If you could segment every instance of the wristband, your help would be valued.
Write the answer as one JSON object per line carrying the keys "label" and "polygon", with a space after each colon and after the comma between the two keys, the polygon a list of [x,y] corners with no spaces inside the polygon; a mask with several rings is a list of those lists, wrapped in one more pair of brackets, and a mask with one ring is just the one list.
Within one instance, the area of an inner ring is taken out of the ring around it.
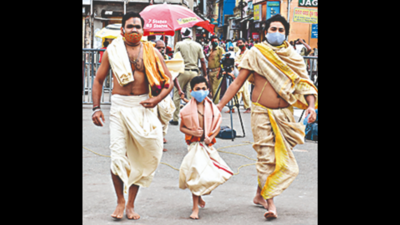
{"label": "wristband", "polygon": [[101,111],[101,109],[99,108],[95,110],[94,110],[92,114],[92,118],[94,114],[95,113],[98,111]]}
{"label": "wristband", "polygon": [[100,109],[100,106],[96,106],[92,108],[93,112],[95,109]]}

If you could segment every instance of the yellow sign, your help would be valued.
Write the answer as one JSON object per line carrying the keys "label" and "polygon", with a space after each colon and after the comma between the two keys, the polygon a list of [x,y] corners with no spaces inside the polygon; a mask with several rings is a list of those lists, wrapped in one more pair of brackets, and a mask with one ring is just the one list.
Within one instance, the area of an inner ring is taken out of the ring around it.
{"label": "yellow sign", "polygon": [[181,24],[179,25],[187,23],[194,21],[197,21],[197,18],[196,17],[193,17],[189,18],[183,18],[183,19],[181,18],[177,19],[178,24]]}
{"label": "yellow sign", "polygon": [[252,20],[256,21],[260,21],[260,11],[261,13],[260,8],[260,4],[256,5],[254,5],[254,19]]}
{"label": "yellow sign", "polygon": [[166,33],[164,32],[149,32],[149,35],[163,35]]}
{"label": "yellow sign", "polygon": [[294,7],[293,18],[293,22],[307,23],[310,24],[318,24],[318,13],[317,9],[312,9],[302,8],[296,7],[295,9]]}

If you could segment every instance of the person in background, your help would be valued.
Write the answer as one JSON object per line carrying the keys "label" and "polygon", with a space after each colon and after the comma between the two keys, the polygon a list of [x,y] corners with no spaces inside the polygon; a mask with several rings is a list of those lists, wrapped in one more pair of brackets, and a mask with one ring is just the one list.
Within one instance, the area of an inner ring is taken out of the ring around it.
{"label": "person in background", "polygon": [[[216,94],[216,91],[220,82],[222,78],[219,79],[217,78],[221,68],[220,67],[220,61],[225,53],[224,49],[222,47],[218,46],[218,38],[215,36],[211,36],[212,49],[211,49],[210,53],[207,58],[208,62],[208,73],[211,92],[211,97],[212,95],[213,99]],[[218,103],[219,99],[219,94],[218,92],[217,96],[214,101],[214,104]]]}
{"label": "person in background", "polygon": [[[100,49],[107,49],[107,48],[109,44],[109,42],[108,41],[104,41],[103,45],[105,46]],[[99,54],[100,52],[100,56],[99,63],[101,63],[103,55],[105,51],[100,51]]]}

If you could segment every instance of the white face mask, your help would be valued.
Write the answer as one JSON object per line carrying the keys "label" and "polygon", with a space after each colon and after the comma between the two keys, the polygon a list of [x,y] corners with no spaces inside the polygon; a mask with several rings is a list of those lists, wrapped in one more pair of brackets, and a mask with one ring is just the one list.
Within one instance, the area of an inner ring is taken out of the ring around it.
{"label": "white face mask", "polygon": [[285,35],[277,32],[273,33],[267,33],[266,36],[265,36],[269,44],[270,43],[272,45],[277,46],[281,45],[285,39]]}

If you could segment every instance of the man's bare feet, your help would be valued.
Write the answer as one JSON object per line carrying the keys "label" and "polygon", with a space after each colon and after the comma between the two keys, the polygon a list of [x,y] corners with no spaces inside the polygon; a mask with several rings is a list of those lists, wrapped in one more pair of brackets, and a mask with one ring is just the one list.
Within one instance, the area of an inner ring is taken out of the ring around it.
{"label": "man's bare feet", "polygon": [[263,206],[266,209],[268,209],[268,204],[266,200],[260,195],[256,195],[253,200],[253,203],[257,205]]}
{"label": "man's bare feet", "polygon": [[204,208],[206,203],[205,202],[201,197],[200,195],[199,197],[199,206],[202,208]]}
{"label": "man's bare feet", "polygon": [[245,110],[244,113],[251,113],[251,108],[249,108]]}
{"label": "man's bare feet", "polygon": [[166,143],[167,143],[166,139],[164,138],[163,137],[163,142]]}
{"label": "man's bare feet", "polygon": [[198,207],[197,209],[193,209],[192,212],[192,214],[190,216],[191,219],[199,219],[198,213],[199,211]]}
{"label": "man's bare feet", "polygon": [[111,214],[112,217],[116,219],[121,219],[123,216],[124,211],[125,207],[125,202],[120,202],[122,203],[118,203],[116,208],[113,214]]}
{"label": "man's bare feet", "polygon": [[126,210],[126,215],[128,219],[132,219],[136,220],[140,218],[140,215],[135,212],[133,207],[128,207],[127,205]]}
{"label": "man's bare feet", "polygon": [[269,199],[267,199],[268,206],[268,210],[264,215],[265,218],[268,219],[274,219],[278,217],[275,205],[274,206],[273,198]]}
{"label": "man's bare feet", "polygon": [[163,152],[166,152],[168,150],[164,148],[163,147]]}

